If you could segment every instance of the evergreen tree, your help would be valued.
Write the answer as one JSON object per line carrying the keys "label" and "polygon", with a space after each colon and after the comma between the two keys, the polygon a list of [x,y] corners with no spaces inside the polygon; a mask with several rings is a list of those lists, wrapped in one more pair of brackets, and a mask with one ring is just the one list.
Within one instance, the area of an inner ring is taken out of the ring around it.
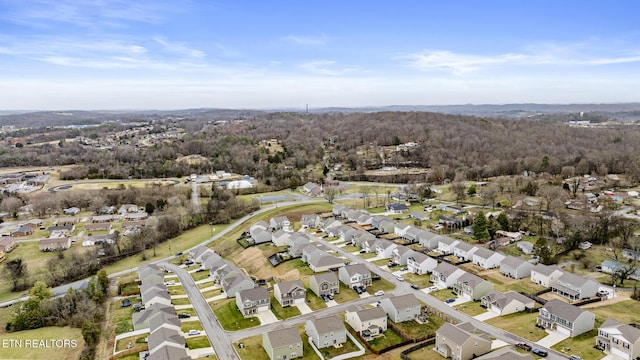
{"label": "evergreen tree", "polygon": [[484,212],[480,212],[475,218],[472,226],[474,238],[481,241],[485,241],[490,238],[488,230],[488,220],[485,215]]}
{"label": "evergreen tree", "polygon": [[497,217],[496,220],[499,225],[500,229],[505,231],[509,231],[510,229],[509,219],[506,214],[505,212],[501,212]]}

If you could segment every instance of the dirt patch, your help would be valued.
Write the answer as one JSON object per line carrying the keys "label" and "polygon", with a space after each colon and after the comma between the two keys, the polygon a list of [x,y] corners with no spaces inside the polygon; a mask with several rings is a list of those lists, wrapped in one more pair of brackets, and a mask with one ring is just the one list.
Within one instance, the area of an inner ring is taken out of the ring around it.
{"label": "dirt patch", "polygon": [[593,308],[610,305],[616,303],[631,300],[632,291],[616,291],[615,293],[615,297],[612,299],[610,299],[582,306],[583,309]]}
{"label": "dirt patch", "polygon": [[249,274],[261,279],[270,277],[273,270],[273,267],[269,264],[268,260],[260,249],[256,247],[250,247],[241,252],[233,257],[233,260],[239,268],[244,268]]}

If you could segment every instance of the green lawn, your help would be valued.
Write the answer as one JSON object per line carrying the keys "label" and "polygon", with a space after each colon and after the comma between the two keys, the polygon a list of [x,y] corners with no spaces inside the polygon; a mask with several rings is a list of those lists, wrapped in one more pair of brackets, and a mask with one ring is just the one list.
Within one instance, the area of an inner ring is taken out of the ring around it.
{"label": "green lawn", "polygon": [[210,276],[210,272],[208,271],[204,271],[200,272],[197,272],[191,273],[191,275],[194,281],[197,281],[208,278]]}
{"label": "green lawn", "polygon": [[210,281],[202,283],[195,285],[200,289],[202,289],[213,286],[215,285],[213,281]]}
{"label": "green lawn", "polygon": [[411,273],[403,274],[403,278],[408,282],[412,284],[416,285],[422,289],[425,288],[432,286],[432,284],[430,281],[430,275],[419,275]]}
{"label": "green lawn", "polygon": [[388,264],[389,263],[389,259],[380,259],[372,262],[374,264],[378,266],[383,266]]}
{"label": "green lawn", "polygon": [[482,307],[480,301],[475,301],[477,302],[469,302],[462,304],[454,306],[455,309],[464,313],[472,317],[483,313],[487,311],[487,309]]}
{"label": "green lawn", "polygon": [[494,289],[501,292],[514,291],[520,291],[532,294],[545,289],[545,287],[534,283],[527,277],[517,280],[505,277],[505,276],[499,273],[492,273],[484,275],[487,280],[494,284]]}
{"label": "green lawn", "polygon": [[436,316],[428,316],[427,323],[421,324],[414,320],[404,322],[395,324],[405,334],[413,338],[417,338],[429,335],[434,334],[437,329],[444,324],[444,320]]}
{"label": "green lawn", "polygon": [[306,303],[313,311],[323,309],[327,307],[326,303],[319,297],[315,295],[312,291],[310,291],[310,290],[306,292]]}
{"label": "green lawn", "polygon": [[429,345],[418,350],[410,353],[408,355],[409,359],[414,360],[418,360],[431,359],[436,358],[436,356],[440,357],[439,356],[434,350],[435,345]]}
{"label": "green lawn", "polygon": [[[235,350],[236,350],[240,358],[240,359],[251,360],[270,360],[267,354],[262,345],[262,335],[259,335],[247,338],[246,338],[234,343]],[[241,348],[239,344],[243,344]]]}
{"label": "green lawn", "polygon": [[224,301],[219,302],[215,305],[210,305],[222,327],[228,331],[236,331],[260,325],[260,319],[253,317],[245,319],[236,306],[235,299],[229,299]]}
{"label": "green lawn", "polygon": [[181,285],[176,285],[172,286],[168,286],[167,288],[170,295],[185,295],[186,293],[184,289]]}
{"label": "green lawn", "polygon": [[360,254],[360,252],[357,256],[361,258],[366,260],[367,259],[373,258],[377,256],[378,255],[374,252],[367,252],[369,253],[364,253]]}
{"label": "green lawn", "polygon": [[319,349],[321,353],[324,357],[324,359],[331,359],[337,356],[348,353],[358,351],[359,349],[355,343],[347,336],[347,342],[343,344],[340,348],[335,348],[332,346],[325,348]]}
{"label": "green lawn", "polygon": [[441,301],[445,301],[448,298],[456,298],[457,296],[453,291],[452,289],[440,289],[442,290],[433,291],[429,293],[432,296]]}
{"label": "green lawn", "polygon": [[334,295],[334,300],[338,303],[342,303],[350,301],[357,299],[359,299],[359,295],[354,290],[347,287],[341,282],[340,281],[340,286],[339,293]]}
{"label": "green lawn", "polygon": [[119,351],[128,349],[129,342],[131,342],[133,348],[134,347],[146,344],[146,340],[149,335],[148,333],[144,333],[146,334],[142,334],[129,337],[118,340],[116,344],[116,351]]}
{"label": "green lawn", "polygon": [[604,306],[586,309],[595,314],[599,318],[605,319],[608,318],[613,318],[624,323],[640,323],[640,302],[633,300],[628,300]]}
{"label": "green lawn", "polygon": [[194,321],[186,321],[182,322],[181,330],[184,332],[188,332],[190,330],[198,330],[202,331],[203,327],[201,322],[197,320],[192,320]]}
{"label": "green lawn", "polygon": [[347,252],[351,253],[356,252],[361,250],[361,248],[356,246],[348,245],[341,248],[341,249]]}
{"label": "green lawn", "polygon": [[547,335],[545,331],[535,326],[538,314],[537,312],[531,313],[521,312],[523,313],[518,313],[502,316],[487,320],[486,323],[497,327],[531,341],[538,341]]}
{"label": "green lawn", "polygon": [[193,349],[206,348],[211,347],[211,345],[206,335],[202,336],[193,337],[185,339],[187,345],[189,349]]}
{"label": "green lawn", "polygon": [[402,338],[389,327],[383,334],[382,336],[377,337],[368,343],[372,349],[377,350],[381,350],[386,348],[403,342]]}
{"label": "green lawn", "polygon": [[187,298],[180,298],[178,299],[172,299],[171,302],[174,306],[177,305],[190,305],[191,303],[189,299]]}
{"label": "green lawn", "polygon": [[275,296],[271,295],[271,305],[272,311],[277,318],[281,320],[296,316],[301,315],[300,310],[295,306],[282,307],[274,297]]}
{"label": "green lawn", "polygon": [[[111,321],[115,326],[115,331],[116,335],[128,332],[133,330],[132,314],[134,313],[132,306],[126,307],[121,307],[121,300],[116,301],[111,301],[109,311],[111,311]],[[133,304],[141,302],[136,296],[127,297],[131,302]]]}
{"label": "green lawn", "polygon": [[596,329],[595,329],[572,338],[568,338],[552,346],[553,349],[567,355],[568,356],[574,354],[579,356],[586,360],[591,360],[600,359],[606,355],[603,352],[594,348],[595,342],[595,337],[598,331],[597,328],[603,321],[596,321]]}
{"label": "green lawn", "polygon": [[[44,327],[44,328],[1,334],[0,337],[0,344],[6,344],[22,342],[22,347],[2,346],[0,353],[0,357],[7,360],[12,359],[40,359],[55,360],[78,359],[84,347],[84,342],[80,329],[67,327]],[[62,340],[60,341],[69,340],[70,346],[72,340],[77,344],[75,347],[69,346],[64,348],[41,347],[26,345],[26,341],[33,341],[35,340]]]}
{"label": "green lawn", "polygon": [[372,281],[372,286],[368,287],[367,290],[368,293],[373,295],[377,291],[381,290],[386,292],[391,291],[395,289],[395,285],[392,283],[384,279],[378,279],[380,280],[376,280]]}
{"label": "green lawn", "polygon": [[207,299],[220,295],[222,293],[221,289],[215,289],[213,290],[209,290],[205,292],[202,293],[202,294],[206,300]]}

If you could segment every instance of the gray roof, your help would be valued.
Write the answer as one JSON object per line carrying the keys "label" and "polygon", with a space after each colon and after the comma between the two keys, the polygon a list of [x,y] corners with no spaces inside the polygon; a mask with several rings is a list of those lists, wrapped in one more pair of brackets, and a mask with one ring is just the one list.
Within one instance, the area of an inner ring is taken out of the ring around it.
{"label": "gray roof", "polygon": [[343,322],[337,315],[333,315],[328,317],[320,318],[313,320],[309,320],[317,330],[318,334],[323,334],[331,332],[335,332],[345,330],[346,332],[346,328]]}
{"label": "gray roof", "polygon": [[243,301],[249,300],[252,301],[256,301],[264,299],[269,299],[270,297],[269,292],[265,288],[261,287],[257,287],[250,289],[245,289],[238,292],[237,295]]}
{"label": "gray roof", "polygon": [[411,258],[417,263],[422,263],[430,258],[429,256],[423,253],[419,252],[415,252],[408,258],[411,259]]}
{"label": "gray roof", "polygon": [[362,264],[353,264],[342,267],[341,269],[344,269],[349,276],[350,277],[357,274],[363,275],[366,274],[370,274],[370,272],[366,265]]}
{"label": "gray roof", "polygon": [[460,276],[457,280],[457,282],[462,283],[467,283],[472,288],[474,288],[480,284],[487,281],[476,275],[466,272]]}
{"label": "gray roof", "polygon": [[578,307],[564,302],[556,299],[551,299],[542,307],[546,310],[551,314],[558,316],[563,319],[573,322],[583,313],[588,312]]}
{"label": "gray roof", "polygon": [[620,322],[614,319],[608,318],[599,328],[616,328],[621,334],[629,343],[633,344],[640,339],[640,329]]}
{"label": "gray roof", "polygon": [[175,308],[171,305],[167,305],[159,303],[155,303],[150,306],[139,312],[133,314],[133,324],[136,325],[141,324],[147,321],[154,316],[161,313],[165,313],[169,315],[175,315]]}
{"label": "gray roof", "polygon": [[533,271],[537,272],[543,275],[547,276],[551,275],[554,271],[559,271],[563,272],[563,270],[557,266],[555,265],[545,265],[540,263],[536,265],[535,266],[533,270]]}
{"label": "gray roof", "polygon": [[455,271],[459,269],[455,266],[446,262],[441,262],[434,268],[433,272],[439,273],[447,277],[455,272]]}
{"label": "gray roof", "polygon": [[504,265],[514,269],[517,268],[527,261],[519,257],[516,257],[509,255],[506,258],[502,260],[501,265]]}
{"label": "gray roof", "polygon": [[301,289],[306,291],[305,287],[304,286],[300,280],[294,280],[292,281],[288,281],[276,283],[274,286],[277,286],[280,290],[281,293],[289,293],[291,292],[297,287]]}
{"label": "gray roof", "polygon": [[408,252],[415,252],[415,251],[403,245],[398,245],[394,251],[397,251],[398,255],[401,256]]}
{"label": "gray roof", "polygon": [[149,323],[150,329],[156,329],[161,327],[166,324],[169,325],[174,325],[181,329],[181,322],[175,314],[175,313],[160,312],[158,316],[154,316],[149,319]]}
{"label": "gray roof", "polygon": [[588,278],[586,278],[582,277],[569,272],[564,272],[558,279],[557,281],[560,282],[568,283],[577,287],[581,287],[588,282],[592,281],[594,282],[596,281]]}
{"label": "gray roof", "polygon": [[386,317],[386,314],[382,308],[383,307],[372,307],[374,308],[370,308],[358,311],[356,313],[361,322],[368,321],[372,320]]}
{"label": "gray roof", "polygon": [[172,329],[164,327],[154,329],[148,337],[149,349],[152,349],[157,346],[166,341],[172,342],[179,345],[184,346],[185,342],[184,336],[177,330]]}
{"label": "gray roof", "polygon": [[449,339],[456,344],[462,344],[466,342],[469,338],[473,336],[472,334],[458,327],[447,322],[444,324],[437,330],[437,334],[439,334],[447,339]]}
{"label": "gray roof", "polygon": [[533,300],[515,291],[510,291],[503,293],[493,290],[482,298],[485,299],[490,303],[496,303],[500,308],[504,308],[508,304],[513,301],[518,301],[524,304],[530,304],[534,302]]}
{"label": "gray roof", "polygon": [[402,309],[411,308],[416,306],[420,307],[420,303],[413,294],[408,294],[404,295],[384,299],[391,302],[396,309]]}
{"label": "gray roof", "polygon": [[302,340],[298,331],[296,327],[291,327],[273,331],[266,333],[266,334],[273,349],[288,345],[302,343]]}
{"label": "gray roof", "polygon": [[148,360],[191,360],[191,357],[187,355],[185,348],[180,348],[172,346],[164,346],[159,349],[149,356]]}
{"label": "gray roof", "polygon": [[534,360],[534,357],[532,355],[528,354],[519,353],[510,347],[505,347],[476,358],[476,360]]}
{"label": "gray roof", "polygon": [[455,245],[455,248],[459,249],[465,252],[467,252],[473,248],[475,246],[463,241],[460,241],[459,243]]}
{"label": "gray roof", "polygon": [[454,242],[458,242],[460,241],[449,237],[444,236],[440,238],[439,237],[438,241],[443,243],[449,245],[453,244]]}
{"label": "gray roof", "polygon": [[338,282],[338,278],[335,272],[324,272],[326,273],[321,273],[312,275],[311,277],[315,278],[317,283],[320,284],[323,282]]}
{"label": "gray roof", "polygon": [[495,254],[495,252],[489,249],[481,247],[477,247],[479,248],[474,252],[474,256],[477,256],[484,259],[488,259]]}

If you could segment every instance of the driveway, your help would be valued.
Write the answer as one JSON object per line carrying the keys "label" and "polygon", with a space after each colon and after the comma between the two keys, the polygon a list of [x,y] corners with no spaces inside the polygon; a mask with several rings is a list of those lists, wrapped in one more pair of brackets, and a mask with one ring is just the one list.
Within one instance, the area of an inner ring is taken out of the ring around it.
{"label": "driveway", "polygon": [[483,322],[490,319],[500,316],[501,315],[493,311],[486,311],[486,312],[475,316],[474,319],[481,321],[483,321]]}
{"label": "driveway", "polygon": [[300,310],[301,314],[308,314],[313,312],[313,310],[305,303],[298,303],[300,304],[296,304],[297,308]]}
{"label": "driveway", "polygon": [[263,325],[264,325],[277,322],[278,320],[271,310],[267,311],[262,311],[257,313],[256,316],[260,321],[262,326]]}
{"label": "driveway", "polygon": [[338,305],[338,303],[334,300],[330,300],[326,302],[327,307],[332,307]]}
{"label": "driveway", "polygon": [[456,301],[446,304],[451,307],[469,302],[472,300],[466,297],[460,296],[454,299]]}
{"label": "driveway", "polygon": [[534,343],[541,346],[542,347],[549,348],[554,345],[568,338],[569,338],[569,336],[558,332],[556,331],[552,331],[554,332],[547,331],[548,335],[542,339]]}

